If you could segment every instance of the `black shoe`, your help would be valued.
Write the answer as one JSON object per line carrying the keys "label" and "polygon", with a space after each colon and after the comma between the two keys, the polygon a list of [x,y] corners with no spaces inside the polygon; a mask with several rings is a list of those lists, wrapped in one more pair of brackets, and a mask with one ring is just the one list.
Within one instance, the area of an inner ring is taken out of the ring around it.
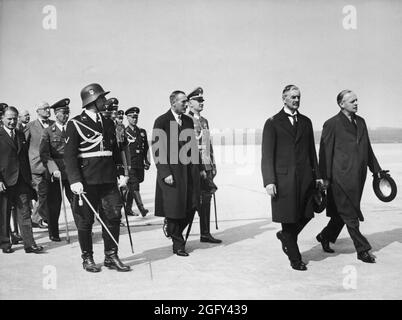
{"label": "black shoe", "polygon": [[177,249],[179,250],[174,250],[173,253],[179,256],[182,256],[185,257],[190,255],[183,249]]}
{"label": "black shoe", "polygon": [[207,235],[202,235],[200,238],[200,242],[217,243],[222,243],[222,240],[214,238],[211,234]]}
{"label": "black shoe", "polygon": [[333,253],[336,252],[332,249],[331,249],[329,244],[330,242],[322,237],[321,233],[320,233],[316,236],[316,240],[321,243],[323,250],[324,251],[328,253]]}
{"label": "black shoe", "polygon": [[172,236],[168,233],[167,223],[167,219],[165,217],[163,225],[163,231],[166,237],[169,238]]}
{"label": "black shoe", "polygon": [[36,245],[33,245],[29,247],[25,248],[25,252],[28,253],[39,253],[43,251],[43,247],[41,246],[39,246],[35,244]]}
{"label": "black shoe", "polygon": [[367,251],[364,251],[359,253],[358,252],[357,257],[358,259],[366,263],[374,263],[376,262],[374,257]]}
{"label": "black shoe", "polygon": [[23,241],[22,237],[17,233],[13,232],[11,234],[11,243],[14,244],[18,244],[18,243]]}
{"label": "black shoe", "polygon": [[280,240],[282,244],[282,248],[283,252],[287,255],[288,251],[287,247],[285,246],[283,236],[282,231],[278,231],[276,234],[276,237]]}
{"label": "black shoe", "polygon": [[301,271],[306,271],[307,269],[306,264],[302,261],[300,260],[296,260],[298,261],[291,261],[291,267],[296,270]]}
{"label": "black shoe", "polygon": [[83,264],[83,269],[87,271],[88,272],[96,273],[101,271],[101,268],[96,265],[93,258],[92,254],[85,252],[82,254]]}
{"label": "black shoe", "polygon": [[49,239],[52,241],[56,242],[60,242],[61,240],[59,236],[49,236]]}
{"label": "black shoe", "polygon": [[13,250],[10,246],[10,248],[4,248],[2,249],[3,253],[8,253],[6,254],[13,253],[14,252],[14,248]]}
{"label": "black shoe", "polygon": [[140,208],[140,212],[143,218],[144,217],[145,217],[149,211],[150,210],[143,208],[145,207],[140,207],[139,210]]}
{"label": "black shoe", "polygon": [[104,265],[110,269],[114,269],[120,272],[126,272],[131,270],[130,266],[123,264],[119,258],[117,254],[117,249],[112,249],[114,250],[105,251],[105,256]]}

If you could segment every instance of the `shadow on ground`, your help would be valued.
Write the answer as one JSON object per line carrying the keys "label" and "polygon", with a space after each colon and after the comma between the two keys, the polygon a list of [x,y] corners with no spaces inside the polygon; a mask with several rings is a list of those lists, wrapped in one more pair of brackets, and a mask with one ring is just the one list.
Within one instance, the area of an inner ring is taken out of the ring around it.
{"label": "shadow on ground", "polygon": [[[187,241],[186,250],[190,253],[195,249],[207,249],[218,246],[227,246],[244,240],[251,239],[267,231],[276,229],[272,227],[266,227],[272,222],[268,219],[253,222],[248,224],[226,229],[224,231],[212,233],[213,235],[223,241],[221,244],[215,244],[201,243],[199,239]],[[170,245],[147,250],[140,254],[136,254],[130,257],[120,259],[129,265],[132,266],[146,262],[153,262],[171,257],[173,255],[172,250],[171,239],[166,239]]]}
{"label": "shadow on ground", "polygon": [[[307,251],[302,253],[303,259],[305,262],[314,261],[321,261],[331,257],[335,257],[342,254],[347,254],[356,253],[352,240],[349,238],[340,238],[336,243],[331,246],[335,251],[335,253],[326,253],[322,251],[321,243],[316,245]],[[402,228],[398,228],[392,230],[374,233],[366,236],[373,249],[372,250],[373,253],[379,251],[394,242],[402,243]]]}

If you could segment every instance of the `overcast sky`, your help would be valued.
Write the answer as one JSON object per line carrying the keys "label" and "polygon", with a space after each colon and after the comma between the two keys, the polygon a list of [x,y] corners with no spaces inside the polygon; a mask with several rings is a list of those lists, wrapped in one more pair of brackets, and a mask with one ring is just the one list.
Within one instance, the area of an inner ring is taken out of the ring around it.
{"label": "overcast sky", "polygon": [[[173,90],[180,89],[189,92],[197,86],[204,87],[205,107],[204,114],[214,128],[262,128],[266,118],[278,112],[282,105],[281,92],[286,84],[296,84],[301,88],[302,98],[300,111],[310,117],[316,130],[321,129],[323,122],[337,112],[336,94],[346,88],[354,90],[360,99],[359,114],[364,117],[370,127],[402,127],[402,116],[400,100],[402,69],[402,41],[402,1],[357,1],[318,1],[174,0],[90,0],[80,1],[0,0],[0,101],[22,108],[32,109],[37,101],[45,100],[53,103],[65,97],[70,97],[73,116],[81,110],[80,89],[91,82],[97,82],[112,93],[108,97],[117,97],[123,107],[137,106],[141,108],[139,125],[151,130],[154,119],[169,108],[169,95]],[[357,11],[357,30],[345,30],[342,23],[344,17],[343,6],[353,4]],[[41,24],[46,15],[42,11],[45,5],[53,5],[57,11],[57,30],[45,30]]]}

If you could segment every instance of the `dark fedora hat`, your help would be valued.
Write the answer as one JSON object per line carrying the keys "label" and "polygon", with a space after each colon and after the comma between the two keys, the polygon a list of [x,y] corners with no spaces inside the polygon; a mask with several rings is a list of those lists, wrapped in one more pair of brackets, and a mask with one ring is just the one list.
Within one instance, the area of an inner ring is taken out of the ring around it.
{"label": "dark fedora hat", "polygon": [[375,193],[379,200],[383,201],[384,202],[389,202],[393,200],[396,196],[397,192],[397,187],[395,182],[388,172],[390,171],[388,170],[382,170],[378,173],[373,175],[373,188]]}

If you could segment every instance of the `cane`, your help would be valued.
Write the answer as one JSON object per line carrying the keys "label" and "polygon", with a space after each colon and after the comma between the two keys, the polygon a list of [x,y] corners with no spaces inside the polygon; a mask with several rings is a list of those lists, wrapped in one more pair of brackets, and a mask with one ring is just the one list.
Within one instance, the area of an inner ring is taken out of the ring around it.
{"label": "cane", "polygon": [[217,213],[216,204],[216,200],[215,193],[213,193],[214,205],[215,216],[215,220],[216,230],[218,230],[218,224]]}
{"label": "cane", "polygon": [[113,236],[107,227],[102,220],[99,214],[94,208],[87,198],[84,193],[80,193],[79,195],[80,199],[82,197],[88,205],[95,215],[98,220],[102,225],[116,245],[118,246],[118,243]]}
{"label": "cane", "polygon": [[123,207],[125,215],[126,222],[127,226],[128,232],[131,248],[132,253],[134,254],[133,244],[129,222],[127,212],[125,198],[123,195],[123,193],[122,188],[119,188],[123,203]]}
{"label": "cane", "polygon": [[65,221],[66,229],[66,242],[69,243],[70,243],[69,231],[68,227],[67,214],[66,210],[65,201],[63,190],[62,180],[60,176],[59,181],[60,189],[62,201],[63,208]]}

